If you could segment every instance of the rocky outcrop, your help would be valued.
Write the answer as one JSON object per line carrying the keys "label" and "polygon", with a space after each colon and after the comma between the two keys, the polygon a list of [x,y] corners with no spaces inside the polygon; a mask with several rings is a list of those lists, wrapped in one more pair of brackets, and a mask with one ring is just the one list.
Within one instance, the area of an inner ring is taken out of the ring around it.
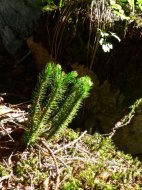
{"label": "rocky outcrop", "polygon": [[119,149],[123,150],[128,153],[130,153],[134,155],[142,154],[142,99],[138,99],[131,107],[131,111],[130,112],[125,118],[122,122],[120,126],[116,131],[113,137],[113,140],[115,144],[116,144]]}
{"label": "rocky outcrop", "polygon": [[0,0],[0,35],[2,39],[4,45],[7,50],[10,54],[14,55],[17,51],[22,45],[24,40],[28,37],[36,30],[37,22],[40,16],[40,7],[36,7],[35,2],[35,0]]}

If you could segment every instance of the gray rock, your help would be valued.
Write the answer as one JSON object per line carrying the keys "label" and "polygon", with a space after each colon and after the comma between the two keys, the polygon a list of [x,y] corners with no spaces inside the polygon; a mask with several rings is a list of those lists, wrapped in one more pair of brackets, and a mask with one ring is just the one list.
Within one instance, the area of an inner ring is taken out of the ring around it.
{"label": "gray rock", "polygon": [[0,0],[0,34],[4,45],[7,50],[10,54],[14,55],[22,45],[24,40],[32,34],[35,30],[37,26],[38,20],[41,14],[40,7],[36,7],[35,2],[35,0]]}
{"label": "gray rock", "polygon": [[121,127],[117,129],[113,137],[113,140],[115,144],[116,144],[118,148],[125,151],[125,152],[133,154],[133,155],[138,154],[142,154],[142,99],[140,99],[136,101],[136,102],[132,107],[132,109],[130,113],[125,117],[127,121],[128,124]]}

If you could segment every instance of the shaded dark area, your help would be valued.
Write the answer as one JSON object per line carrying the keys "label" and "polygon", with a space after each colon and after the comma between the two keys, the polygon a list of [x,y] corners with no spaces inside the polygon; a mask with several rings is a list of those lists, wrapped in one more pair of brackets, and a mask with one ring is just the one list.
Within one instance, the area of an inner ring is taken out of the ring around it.
{"label": "shaded dark area", "polygon": [[98,77],[102,84],[104,80],[108,80],[112,86],[112,90],[120,89],[120,91],[124,94],[125,98],[125,104],[127,105],[131,105],[136,99],[141,97],[142,95],[142,82],[141,84],[142,76],[142,53],[141,55],[142,49],[142,41],[139,37],[137,38],[132,38],[134,39],[127,38],[125,39],[119,44],[114,45],[114,49],[111,53],[98,55],[98,61],[96,62],[94,70]]}
{"label": "shaded dark area", "polygon": [[[36,67],[35,63],[31,54],[27,56],[24,60],[20,62],[10,55],[8,53],[4,48],[3,44],[1,42],[0,45],[0,92],[3,94],[5,94],[4,97],[5,101],[7,101],[13,103],[24,101],[30,98],[32,93],[35,86],[37,75]],[[28,48],[23,47],[19,53],[20,58],[25,57],[23,56],[29,52]],[[7,93],[7,96],[6,94],[4,93]]]}

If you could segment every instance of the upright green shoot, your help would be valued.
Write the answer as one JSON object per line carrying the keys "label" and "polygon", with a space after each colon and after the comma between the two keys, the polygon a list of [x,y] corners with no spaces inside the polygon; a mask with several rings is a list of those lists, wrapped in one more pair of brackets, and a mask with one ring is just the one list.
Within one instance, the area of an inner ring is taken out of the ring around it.
{"label": "upright green shoot", "polygon": [[74,71],[67,74],[62,70],[60,65],[52,63],[49,63],[45,69],[45,71],[40,75],[37,87],[34,94],[33,103],[29,117],[28,128],[25,135],[26,144],[27,146],[35,144],[38,139],[43,133],[47,132],[47,139],[49,139],[59,130],[67,127],[72,120],[76,114],[82,103],[83,99],[87,97],[92,86],[92,82],[88,76],[77,78],[78,74]]}

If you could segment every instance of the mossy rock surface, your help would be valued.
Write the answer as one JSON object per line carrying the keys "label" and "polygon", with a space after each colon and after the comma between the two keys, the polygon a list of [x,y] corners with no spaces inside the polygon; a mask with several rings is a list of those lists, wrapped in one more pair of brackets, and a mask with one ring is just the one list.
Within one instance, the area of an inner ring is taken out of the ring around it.
{"label": "mossy rock surface", "polygon": [[[116,130],[116,132],[113,137],[113,140],[116,145],[122,150],[123,150],[128,153],[134,154],[142,154],[142,99],[138,99],[139,103],[138,105],[137,102],[132,105],[132,107],[134,110],[132,114],[128,114],[126,117],[127,119],[127,121],[126,126],[124,121],[124,126],[121,127]],[[123,121],[122,124],[123,126]]]}

